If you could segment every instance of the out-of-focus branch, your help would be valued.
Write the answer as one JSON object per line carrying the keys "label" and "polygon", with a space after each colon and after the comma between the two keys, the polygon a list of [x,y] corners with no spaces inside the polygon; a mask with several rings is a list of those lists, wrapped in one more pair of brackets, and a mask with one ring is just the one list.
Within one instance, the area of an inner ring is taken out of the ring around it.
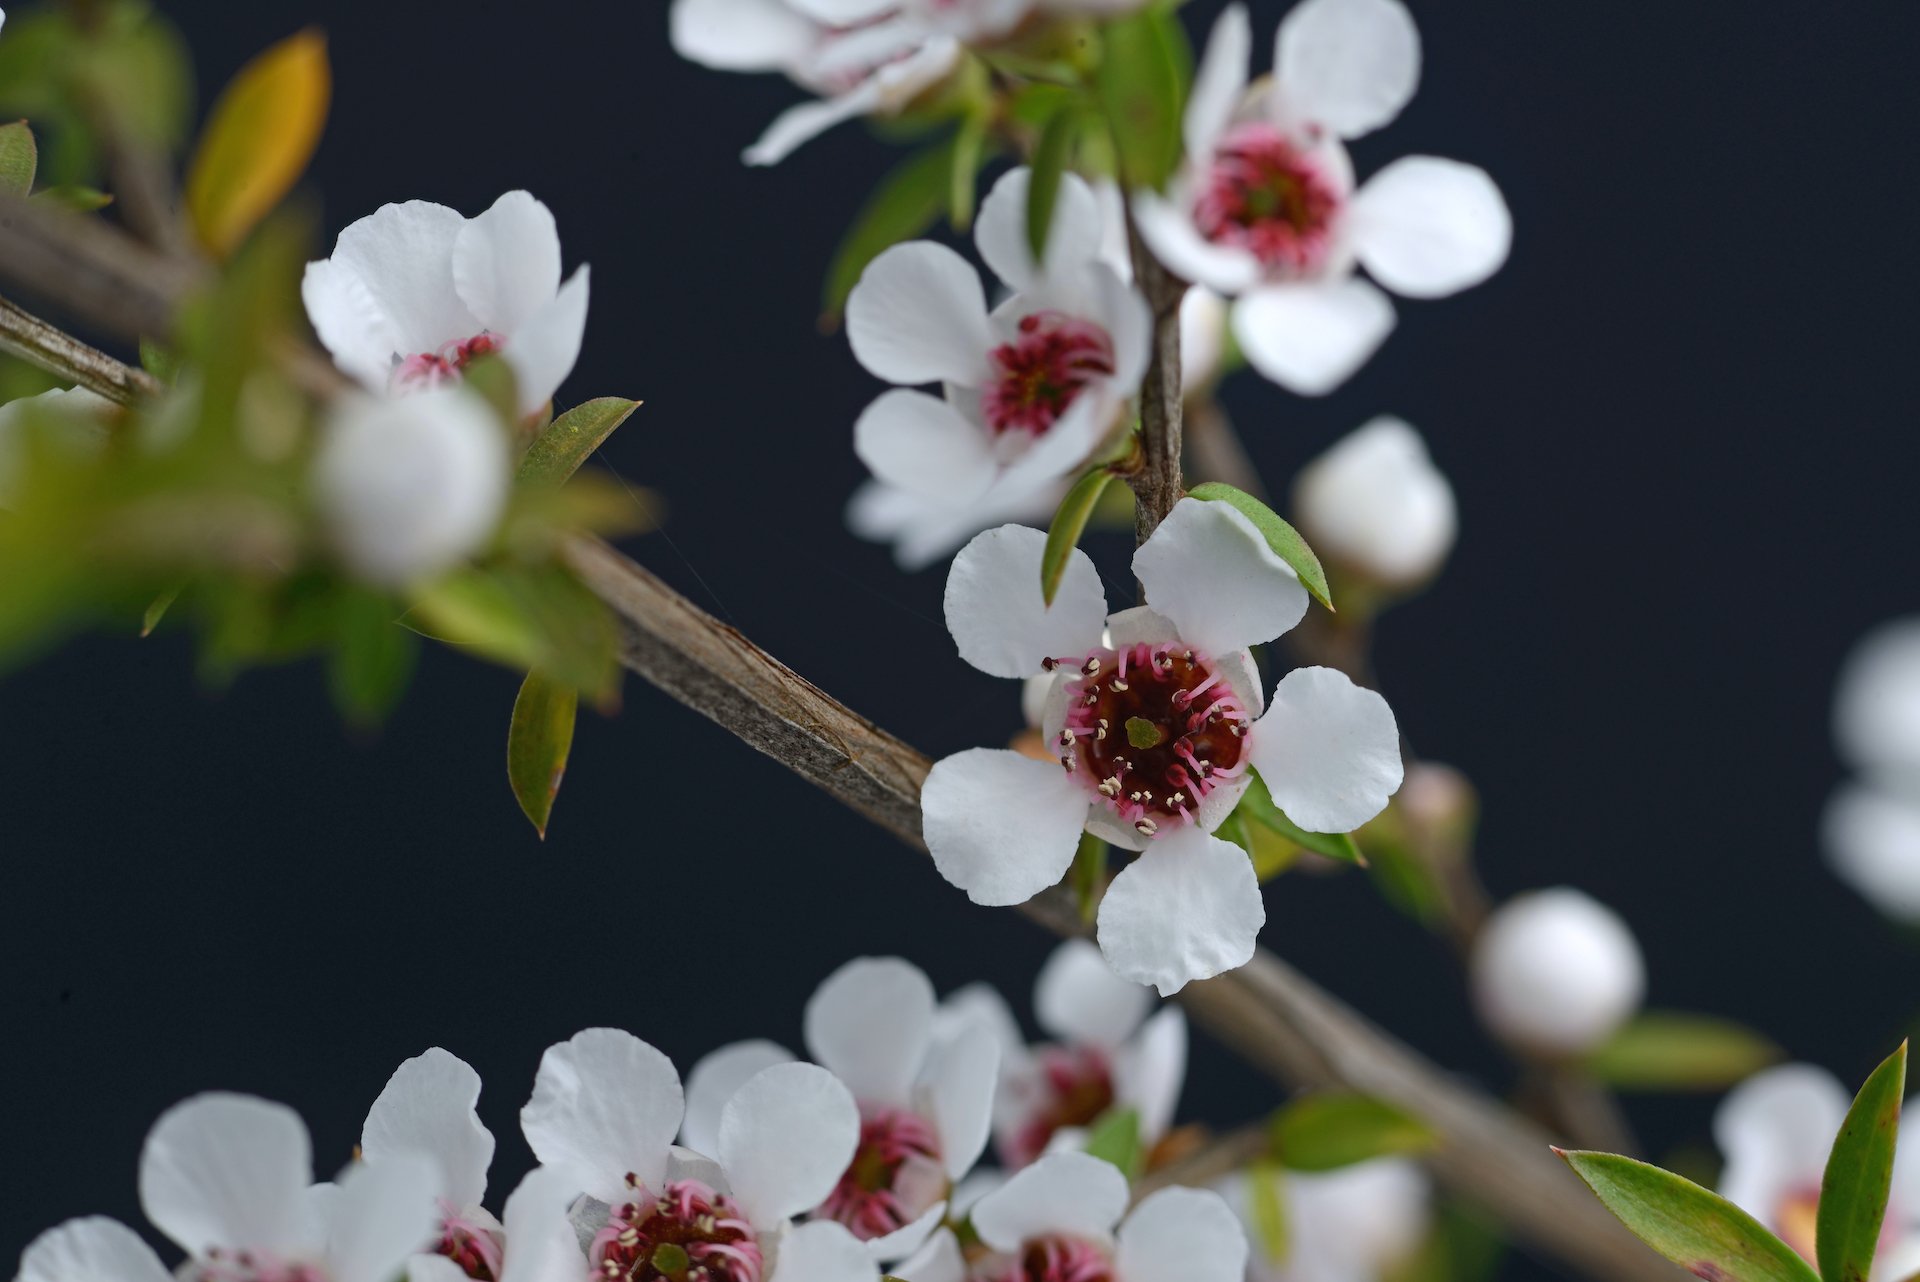
{"label": "out-of-focus branch", "polygon": [[172,326],[175,306],[199,278],[199,270],[191,264],[152,251],[109,223],[15,196],[0,197],[0,276],[9,286],[48,302],[57,302],[61,311],[102,331],[132,340],[166,334]]}
{"label": "out-of-focus branch", "polygon": [[1133,1198],[1137,1201],[1162,1188],[1176,1186],[1203,1188],[1266,1157],[1271,1152],[1271,1141],[1266,1124],[1254,1123],[1214,1137],[1192,1152],[1165,1166],[1150,1171],[1135,1183]]}
{"label": "out-of-focus branch", "polygon": [[0,349],[122,405],[131,404],[138,396],[156,393],[162,385],[145,371],[126,365],[37,318],[4,298],[0,298]]}

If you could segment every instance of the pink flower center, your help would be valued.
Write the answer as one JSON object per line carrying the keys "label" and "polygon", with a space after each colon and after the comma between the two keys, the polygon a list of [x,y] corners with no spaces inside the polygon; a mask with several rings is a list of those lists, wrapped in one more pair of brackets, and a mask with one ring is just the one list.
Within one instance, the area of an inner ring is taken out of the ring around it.
{"label": "pink flower center", "polygon": [[1036,437],[1046,432],[1068,409],[1091,380],[1112,376],[1115,371],[1114,345],[1104,328],[1056,311],[1040,311],[1021,318],[1018,338],[994,348],[990,354],[993,376],[983,393],[983,413],[994,433],[1020,431]]}
{"label": "pink flower center", "polygon": [[206,1258],[190,1271],[196,1282],[327,1282],[324,1272],[312,1265],[285,1261],[264,1253],[249,1251],[227,1251],[213,1247],[206,1254]]}
{"label": "pink flower center", "polygon": [[698,1181],[670,1182],[656,1199],[629,1174],[627,1181],[636,1199],[613,1208],[608,1224],[594,1236],[588,1253],[594,1277],[619,1282],[760,1282],[765,1261],[751,1226],[731,1200]]}
{"label": "pink flower center", "polygon": [[1062,1237],[1049,1237],[1032,1240],[1025,1244],[1018,1257],[989,1270],[982,1282],[1113,1282],[1114,1272],[1110,1259],[1102,1248],[1081,1240]]}
{"label": "pink flower center", "polygon": [[442,1202],[443,1216],[440,1241],[435,1248],[435,1253],[449,1258],[476,1282],[498,1282],[502,1267],[501,1244],[490,1230],[462,1217],[454,1207]]}
{"label": "pink flower center", "polygon": [[1012,1166],[1025,1166],[1041,1156],[1056,1133],[1065,1128],[1088,1127],[1112,1109],[1116,1096],[1110,1065],[1105,1054],[1097,1048],[1047,1046],[1038,1051],[1040,1099],[1018,1131],[1005,1158]]}
{"label": "pink flower center", "polygon": [[949,1184],[933,1126],[918,1114],[903,1109],[861,1105],[861,1131],[855,1157],[817,1214],[838,1221],[863,1240],[880,1237],[907,1226],[947,1195]]}
{"label": "pink flower center", "polygon": [[409,356],[395,365],[391,378],[391,386],[396,390],[416,390],[458,381],[467,366],[477,359],[500,352],[504,342],[493,334],[484,332],[472,338],[447,343],[436,352]]}
{"label": "pink flower center", "polygon": [[1208,655],[1182,644],[1138,644],[1118,650],[1094,650],[1067,681],[1067,713],[1057,746],[1062,766],[1085,781],[1121,820],[1149,838],[1163,825],[1192,819],[1201,798],[1244,771],[1244,736],[1252,720],[1246,707]]}
{"label": "pink flower center", "polygon": [[1274,125],[1253,121],[1230,130],[1217,147],[1193,214],[1199,232],[1213,243],[1240,247],[1252,253],[1269,271],[1286,276],[1307,275],[1325,263],[1331,251],[1333,226],[1345,201],[1318,163]]}

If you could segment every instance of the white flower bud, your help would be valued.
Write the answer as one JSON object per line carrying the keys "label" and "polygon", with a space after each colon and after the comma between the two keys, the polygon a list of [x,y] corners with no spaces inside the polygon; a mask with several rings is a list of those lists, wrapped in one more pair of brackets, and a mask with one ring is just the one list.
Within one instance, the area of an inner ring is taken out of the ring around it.
{"label": "white flower bud", "polygon": [[1641,951],[1627,926],[1614,912],[1577,890],[1558,888],[1519,895],[1497,909],[1486,924],[1470,961],[1476,1006],[1484,1023],[1503,1040],[1538,1053],[1569,1057],[1593,1050],[1611,1036],[1637,1009],[1644,994],[1645,976]]}
{"label": "white flower bud", "polygon": [[60,419],[59,429],[51,438],[58,446],[71,449],[76,455],[97,454],[105,445],[109,434],[104,418],[118,410],[113,403],[91,391],[78,387],[70,389],[57,389],[0,405],[0,509],[10,508],[18,501],[20,478],[26,447],[22,437],[31,415]]}
{"label": "white flower bud", "polygon": [[1434,467],[1421,437],[1409,424],[1384,416],[1371,421],[1337,443],[1300,472],[1293,493],[1296,521],[1317,553],[1388,587],[1403,588],[1417,585],[1436,573],[1454,544],[1457,523],[1454,493],[1445,476]]}
{"label": "white flower bud", "polygon": [[1189,395],[1210,385],[1218,379],[1226,349],[1228,303],[1223,297],[1204,286],[1195,285],[1187,290],[1180,307],[1181,369],[1183,393]]}
{"label": "white flower bud", "polygon": [[451,387],[389,400],[355,399],[342,404],[330,422],[314,471],[315,497],[335,546],[353,573],[377,585],[400,587],[447,570],[482,547],[498,522],[507,494],[509,461],[503,432],[484,403],[468,393]]}
{"label": "white flower bud", "polygon": [[1834,731],[1843,755],[1858,769],[1920,776],[1920,619],[1911,618],[1883,624],[1866,635],[1854,648],[1841,671],[1835,704]]}

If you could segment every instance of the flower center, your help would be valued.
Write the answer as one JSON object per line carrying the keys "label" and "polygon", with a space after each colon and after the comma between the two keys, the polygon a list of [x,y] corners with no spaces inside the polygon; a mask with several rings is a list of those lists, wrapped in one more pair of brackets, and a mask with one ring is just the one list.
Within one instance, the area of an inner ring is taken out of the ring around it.
{"label": "flower center", "polygon": [[595,1236],[588,1252],[595,1278],[621,1282],[761,1282],[764,1258],[751,1226],[731,1201],[698,1181],[669,1182],[661,1196],[653,1199],[631,1174],[627,1180],[636,1200],[614,1207],[608,1223]]}
{"label": "flower center", "polygon": [[1061,1237],[1050,1237],[1028,1241],[1017,1258],[990,1275],[992,1282],[1113,1282],[1114,1271],[1106,1252],[1097,1246],[1080,1240]]}
{"label": "flower center", "polygon": [[498,353],[503,345],[502,339],[490,333],[485,332],[472,338],[446,343],[435,353],[415,354],[396,362],[391,378],[393,390],[419,390],[457,381],[472,362],[486,356]]}
{"label": "flower center", "polygon": [[1316,162],[1274,125],[1254,121],[1232,129],[1218,145],[1194,212],[1197,229],[1212,242],[1247,249],[1270,271],[1289,276],[1307,275],[1325,262],[1331,250],[1333,225],[1344,199]]}
{"label": "flower center", "polygon": [[1142,643],[1116,650],[1095,650],[1067,681],[1068,710],[1058,743],[1061,764],[1071,773],[1081,774],[1112,810],[1144,836],[1152,837],[1162,824],[1192,819],[1199,800],[1243,771],[1244,735],[1252,720],[1247,709],[1209,657],[1184,645]]}
{"label": "flower center", "polygon": [[1114,1082],[1106,1055],[1095,1047],[1047,1047],[1038,1053],[1043,1098],[1019,1131],[1014,1143],[1017,1152],[1007,1155],[1011,1164],[1022,1167],[1042,1155],[1055,1134],[1064,1128],[1087,1127],[1109,1112],[1115,1100]]}
{"label": "flower center", "polygon": [[443,1217],[440,1240],[434,1253],[450,1258],[470,1278],[478,1282],[498,1282],[502,1268],[501,1243],[484,1227],[462,1217],[457,1210],[442,1202]]}
{"label": "flower center", "polygon": [[1040,311],[1021,318],[1018,338],[993,349],[990,356],[994,376],[983,393],[983,411],[987,422],[995,433],[1020,431],[1036,437],[1046,432],[1070,407],[1090,381],[1115,373],[1114,345],[1106,331],[1095,324],[1054,311]]}
{"label": "flower center", "polygon": [[903,1109],[861,1105],[862,1122],[858,1146],[852,1162],[817,1214],[838,1221],[863,1240],[877,1238],[907,1226],[948,1194],[949,1182],[940,1158],[938,1138],[932,1126],[918,1114]]}

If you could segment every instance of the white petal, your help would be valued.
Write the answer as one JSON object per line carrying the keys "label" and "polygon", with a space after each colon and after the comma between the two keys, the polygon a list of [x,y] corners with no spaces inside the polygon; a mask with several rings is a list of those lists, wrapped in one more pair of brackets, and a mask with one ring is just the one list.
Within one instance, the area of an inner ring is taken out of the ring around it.
{"label": "white petal", "polygon": [[804,1018],[804,1039],[813,1058],[840,1078],[861,1103],[900,1107],[909,1103],[911,1088],[927,1056],[936,997],[929,979],[919,968],[899,958],[857,958],[848,962],[823,981],[807,1003]]}
{"label": "white petal", "polygon": [[837,125],[875,110],[879,102],[879,85],[871,79],[853,91],[833,98],[802,102],[781,113],[743,154],[744,163],[755,166],[769,166],[777,164],[801,146]]}
{"label": "white petal", "polygon": [[1013,502],[1016,496],[1063,488],[1069,479],[1083,470],[1089,458],[1116,425],[1124,400],[1116,379],[1103,379],[1088,383],[1066,412],[1043,434],[1007,463],[998,482],[990,493],[988,502]]}
{"label": "white petal", "polygon": [[1304,1278],[1371,1278],[1393,1275],[1396,1265],[1405,1265],[1425,1238],[1428,1229],[1430,1192],[1426,1177],[1416,1163],[1385,1157],[1320,1174],[1288,1173],[1285,1182],[1291,1268]]}
{"label": "white petal", "polygon": [[994,1028],[986,1021],[960,1023],[937,1037],[922,1077],[920,1093],[940,1138],[941,1155],[949,1179],[958,1181],[971,1170],[985,1149],[989,1137],[996,1092],[1000,1078],[1000,1044]]}
{"label": "white petal", "polygon": [[454,250],[466,221],[456,210],[421,200],[388,205],[348,226],[338,238],[330,262],[355,276],[388,323],[387,337],[401,356],[433,352],[450,342],[463,341],[478,334],[483,327],[458,294],[454,281]]}
{"label": "white petal", "polygon": [[941,1229],[932,1236],[919,1252],[895,1268],[892,1275],[904,1282],[966,1282],[966,1264],[956,1236],[949,1230]]}
{"label": "white petal", "polygon": [[1017,1252],[1026,1241],[1045,1236],[1070,1236],[1098,1243],[1110,1242],[1112,1229],[1126,1210],[1129,1193],[1126,1177],[1111,1163],[1082,1153],[1064,1152],[1050,1154],[1013,1175],[1003,1186],[982,1198],[973,1208],[972,1223],[983,1241],[995,1251]]}
{"label": "white petal", "polygon": [[1823,844],[1835,873],[1881,911],[1900,921],[1920,921],[1920,804],[1893,790],[1851,784],[1838,790],[1828,803],[1821,826]]}
{"label": "white petal", "polygon": [[863,1244],[870,1258],[884,1266],[911,1256],[920,1251],[946,1217],[948,1202],[940,1200],[914,1220],[893,1232],[865,1240]]}
{"label": "white petal", "polygon": [[468,1276],[464,1268],[448,1256],[423,1252],[417,1252],[407,1258],[404,1276],[405,1282],[459,1282]]}
{"label": "white petal", "polygon": [[1888,769],[1920,776],[1920,618],[1908,618],[1880,625],[1861,638],[1849,654],[1841,670],[1834,707],[1834,732],[1843,756],[1855,767],[1866,770]]}
{"label": "white petal", "polygon": [[[1023,165],[1002,175],[981,205],[975,226],[975,243],[983,260],[1008,288],[1020,292],[1031,288],[1046,274],[1033,261],[1027,227],[1031,170]],[[1104,235],[1104,223],[1093,190],[1078,176],[1068,172],[1061,179],[1046,242],[1046,268],[1058,272],[1064,265],[1090,262]]]}
{"label": "white petal", "polygon": [[1720,1105],[1712,1122],[1715,1139],[1726,1161],[1718,1187],[1720,1193],[1765,1223],[1773,1225],[1782,1199],[1798,1189],[1820,1187],[1828,1152],[1849,1107],[1850,1097],[1838,1080],[1825,1070],[1808,1064],[1789,1064],[1763,1070],[1735,1087]]}
{"label": "white petal", "polygon": [[357,274],[336,262],[324,260],[307,264],[302,283],[302,300],[314,331],[341,369],[375,392],[387,390],[395,357],[402,343],[379,304]]}
{"label": "white petal", "polygon": [[793,9],[816,21],[831,27],[853,27],[881,16],[894,7],[894,0],[787,0]]}
{"label": "white petal", "polygon": [[1370,179],[1353,198],[1350,231],[1360,261],[1377,281],[1401,295],[1431,299],[1454,293],[1487,280],[1506,260],[1511,242],[1511,216],[1497,187],[1481,168],[1423,155],[1398,159]]}
{"label": "white petal", "polygon": [[566,1212],[576,1193],[566,1172],[541,1166],[528,1174],[507,1200],[503,1217],[504,1234],[507,1245],[500,1282],[577,1282],[586,1275],[587,1263]]}
{"label": "white petal", "polygon": [[462,301],[484,329],[500,335],[516,335],[558,292],[561,276],[561,248],[555,220],[549,208],[526,191],[502,194],[488,210],[464,223],[455,242],[452,265],[455,287]]}
{"label": "white petal", "polygon": [[610,1203],[620,1197],[629,1171],[651,1191],[659,1191],[669,1146],[680,1126],[684,1109],[681,1084],[672,1063],[657,1049],[624,1031],[601,1028],[585,1030],[566,1042],[550,1047],[542,1057],[532,1097],[521,1112],[522,1130],[539,1162],[564,1169],[576,1182],[576,1190]]}
{"label": "white petal", "polygon": [[1150,841],[1141,856],[1119,873],[1103,898],[1098,915],[1099,944],[1117,974],[1154,987],[1168,997],[1193,980],[1208,978],[1243,965],[1251,958],[1265,915],[1257,878],[1245,851],[1191,826],[1184,826]]}
{"label": "white petal", "polygon": [[955,505],[973,502],[985,494],[1000,471],[990,444],[977,426],[942,399],[914,390],[894,389],[882,394],[862,413],[855,426],[855,453],[880,481],[921,498]]}
{"label": "white petal", "polygon": [[1309,599],[1295,572],[1276,554],[1250,519],[1227,503],[1182,498],[1136,553],[1132,565],[1154,611],[1174,622],[1182,639],[1213,654],[1223,654],[1272,640],[1296,625],[1305,614]]}
{"label": "white petal", "polygon": [[1116,977],[1097,947],[1085,939],[1073,939],[1058,945],[1043,967],[1035,983],[1035,1016],[1042,1029],[1054,1038],[1075,1045],[1096,1047],[1111,1053],[1138,1030],[1153,1003],[1147,989]]}
{"label": "white petal", "polygon": [[141,1204],[150,1222],[191,1255],[202,1256],[211,1248],[248,1249],[297,1256],[319,1246],[319,1229],[305,1194],[313,1174],[307,1129],[293,1109],[241,1094],[211,1093],[192,1097],[162,1114],[149,1134],[141,1156],[139,1184]]}
{"label": "white petal", "polygon": [[332,1225],[327,1249],[329,1282],[388,1282],[401,1272],[409,1256],[426,1246],[441,1218],[438,1197],[443,1195],[438,1163],[425,1153],[401,1152],[378,1162],[356,1163],[340,1181],[332,1206]]}
{"label": "white petal", "polygon": [[824,1201],[853,1158],[858,1142],[861,1120],[852,1094],[832,1073],[817,1065],[795,1063],[771,1066],[752,1078],[729,1100],[722,1113],[717,1154],[739,1205],[754,1227],[765,1230]]}
{"label": "white petal", "polygon": [[1099,574],[1088,557],[1076,549],[1070,555],[1051,607],[1044,600],[1040,573],[1047,536],[1040,530],[1007,524],[977,535],[953,560],[944,595],[944,616],[963,660],[991,675],[1023,680],[1040,672],[1047,658],[1065,659],[1084,655],[1099,644],[1106,616],[1106,600]]}
{"label": "white petal", "polygon": [[1300,471],[1294,485],[1294,513],[1303,533],[1321,557],[1343,563],[1382,585],[1408,587],[1419,584],[1438,570],[1454,543],[1457,526],[1456,503],[1451,484],[1434,465],[1418,432],[1401,420],[1381,416],[1346,436]]}
{"label": "white petal", "polygon": [[1278,806],[1298,825],[1310,832],[1349,832],[1379,814],[1404,778],[1397,727],[1386,700],[1331,668],[1311,667],[1293,670],[1278,684],[1270,707],[1251,734],[1250,756]]}
{"label": "white petal", "polygon": [[1231,297],[1255,286],[1263,272],[1258,259],[1242,247],[1213,244],[1198,231],[1187,209],[1145,189],[1133,193],[1132,204],[1136,228],[1150,250],[1175,276]]}
{"label": "white petal", "polygon": [[879,1272],[865,1244],[854,1237],[844,1226],[829,1220],[817,1220],[795,1227],[780,1239],[768,1282],[877,1282]]}
{"label": "white petal", "polygon": [[589,307],[590,270],[583,265],[547,304],[536,311],[502,348],[502,357],[515,372],[522,414],[535,414],[551,400],[573,369],[580,354]]}
{"label": "white petal", "polygon": [[1510,1043],[1550,1056],[1576,1056],[1601,1047],[1638,1008],[1645,989],[1645,966],[1639,947],[1627,925],[1608,908],[1574,889],[1559,888],[1516,895],[1492,913],[1476,941],[1470,963],[1474,997],[1483,1022]]}
{"label": "white petal", "polygon": [[1173,1186],[1158,1191],[1141,1200],[1120,1226],[1115,1261],[1115,1276],[1130,1279],[1180,1278],[1184,1282],[1243,1282],[1249,1257],[1246,1236],[1233,1210],[1217,1192]]}
{"label": "white petal", "polygon": [[1366,282],[1347,277],[1333,282],[1268,286],[1246,294],[1232,312],[1233,331],[1250,363],[1264,376],[1301,395],[1322,395],[1339,386],[1365,363],[1395,326],[1392,305],[1381,291]]}
{"label": "white petal", "polygon": [[39,1235],[28,1245],[21,1257],[16,1282],[172,1282],[171,1275],[154,1252],[131,1228],[105,1217],[88,1217],[68,1221]]}
{"label": "white petal", "polygon": [[1249,81],[1252,36],[1248,13],[1243,3],[1230,4],[1215,22],[1192,85],[1183,128],[1187,156],[1191,165],[1207,165],[1218,138],[1225,130],[1246,93]]}
{"label": "white petal", "polygon": [[1322,125],[1342,138],[1355,138],[1382,126],[1395,118],[1417,88],[1420,69],[1420,42],[1412,17],[1398,0],[1303,0],[1290,11],[1279,27],[1275,60],[1276,80],[1290,113],[1304,121]]}
{"label": "white petal", "polygon": [[1155,1013],[1132,1042],[1123,1048],[1115,1060],[1113,1069],[1116,1097],[1138,1111],[1142,1136],[1151,1144],[1170,1130],[1186,1075],[1188,1032],[1184,1014],[1178,1006],[1168,1006]]}
{"label": "white petal", "polygon": [[[699,1182],[729,1197],[731,1192],[724,1170],[717,1160],[684,1146],[674,1145],[669,1149],[664,1180],[669,1184],[692,1180]],[[717,1146],[717,1119],[715,1133]]]}
{"label": "white petal", "polygon": [[977,272],[953,250],[925,240],[894,246],[873,259],[850,295],[845,313],[848,337],[856,358],[870,372],[895,384],[912,385],[947,382],[976,388],[986,380],[991,342],[983,287]]}
{"label": "white petal", "polygon": [[[891,45],[905,54],[883,64],[853,89],[829,100],[802,103],[782,113],[742,155],[746,164],[757,166],[775,165],[803,144],[838,124],[862,115],[899,112],[925,91],[943,80],[958,63],[962,47],[949,35],[925,39],[925,33],[896,31],[876,36],[874,45]],[[823,63],[814,62],[815,71],[829,70]],[[876,32],[885,23],[876,23],[865,31]],[[917,49],[907,52],[913,42],[923,40]],[[843,32],[837,39],[849,43],[849,37]]]}
{"label": "white petal", "polygon": [[1002,995],[988,983],[976,982],[949,994],[936,1013],[936,1035],[944,1035],[968,1023],[977,1023],[992,1035],[998,1047],[1003,1076],[1016,1061],[1025,1060],[1027,1050],[1023,1033],[1011,1009]]}
{"label": "white petal", "polygon": [[681,1129],[681,1140],[689,1148],[708,1155],[717,1151],[720,1119],[726,1104],[743,1085],[765,1068],[793,1061],[794,1055],[785,1048],[768,1040],[748,1040],[721,1047],[699,1060],[687,1076],[685,1087],[685,1115]]}
{"label": "white petal", "polygon": [[425,1154],[440,1164],[445,1196],[460,1210],[479,1206],[484,1198],[488,1171],[494,1151],[494,1138],[480,1121],[476,1110],[483,1083],[468,1064],[441,1048],[434,1048],[402,1063],[373,1104],[363,1126],[361,1150],[364,1157],[373,1162],[401,1152]]}
{"label": "white petal", "polygon": [[670,12],[669,32],[673,49],[682,57],[715,70],[749,72],[782,70],[798,63],[810,50],[820,34],[816,25],[779,0],[674,0]]}
{"label": "white petal", "polygon": [[971,749],[936,762],[924,783],[921,798],[924,835],[938,870],[950,883],[966,891],[973,902],[994,907],[1021,903],[1060,881],[1072,863],[1088,810],[1088,794],[1058,763],[1034,760],[1007,749]]}

